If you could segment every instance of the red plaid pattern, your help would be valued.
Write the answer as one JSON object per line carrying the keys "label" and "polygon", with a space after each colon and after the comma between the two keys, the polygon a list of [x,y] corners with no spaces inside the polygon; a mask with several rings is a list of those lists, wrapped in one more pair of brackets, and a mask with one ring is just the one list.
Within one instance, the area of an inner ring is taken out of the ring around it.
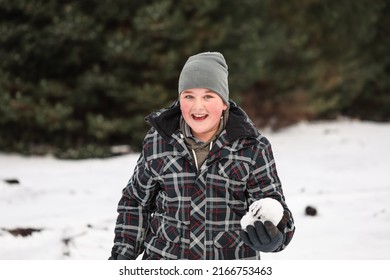
{"label": "red plaid pattern", "polygon": [[124,190],[118,206],[118,216],[115,233],[113,252],[134,259],[145,250],[145,259],[260,259],[260,254],[244,244],[239,237],[240,219],[246,212],[250,204],[259,199],[269,196],[280,201],[289,215],[282,228],[284,235],[284,243],[277,251],[283,250],[291,240],[295,229],[292,215],[286,204],[281,185],[277,173],[270,143],[267,139],[257,132],[251,122],[239,107],[232,102],[229,115],[229,121],[226,128],[216,140],[203,166],[197,171],[195,164],[181,136],[177,125],[172,124],[179,118],[177,105],[152,115],[151,122],[154,126],[144,138],[143,149],[132,177]]}

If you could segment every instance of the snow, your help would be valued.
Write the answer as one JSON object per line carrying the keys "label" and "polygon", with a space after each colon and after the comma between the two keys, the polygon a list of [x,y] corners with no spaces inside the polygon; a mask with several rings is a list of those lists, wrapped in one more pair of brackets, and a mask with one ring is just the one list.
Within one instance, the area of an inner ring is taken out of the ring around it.
{"label": "snow", "polygon": [[[390,259],[390,123],[377,123],[343,119],[329,122],[300,123],[275,133],[268,131],[262,131],[271,141],[279,174],[282,181],[286,200],[294,216],[297,229],[291,244],[282,252],[262,254],[264,260],[377,260]],[[52,157],[28,157],[0,152],[0,260],[28,260],[32,259],[49,260],[106,260],[109,256],[113,241],[113,233],[116,216],[116,207],[122,191],[134,169],[139,154],[131,154],[108,159],[70,160],[59,160]],[[9,231],[18,228],[30,228],[38,230],[27,236],[14,236]],[[304,211],[308,205],[317,208],[317,216],[307,216]],[[19,184],[5,183],[9,179],[17,179]]]}
{"label": "snow", "polygon": [[249,210],[242,218],[240,222],[241,228],[245,230],[248,225],[254,225],[255,221],[262,221],[263,223],[266,221],[271,221],[276,226],[280,221],[282,219],[284,210],[280,202],[275,199],[267,197],[256,201],[250,205]]}

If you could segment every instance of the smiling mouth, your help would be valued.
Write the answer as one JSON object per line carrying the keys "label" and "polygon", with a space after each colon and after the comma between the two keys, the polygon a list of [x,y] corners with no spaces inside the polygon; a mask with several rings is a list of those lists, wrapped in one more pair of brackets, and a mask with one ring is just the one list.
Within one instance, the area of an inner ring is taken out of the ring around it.
{"label": "smiling mouth", "polygon": [[193,114],[191,115],[194,120],[199,121],[206,119],[208,115],[206,114],[207,115],[201,114]]}

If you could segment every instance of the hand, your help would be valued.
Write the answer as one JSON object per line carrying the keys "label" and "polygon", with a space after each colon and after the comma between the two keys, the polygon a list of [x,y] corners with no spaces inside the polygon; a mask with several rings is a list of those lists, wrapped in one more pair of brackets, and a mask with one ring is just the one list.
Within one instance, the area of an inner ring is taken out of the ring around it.
{"label": "hand", "polygon": [[282,244],[283,240],[283,234],[279,230],[273,223],[269,221],[265,221],[264,224],[260,221],[255,221],[254,226],[250,225],[246,226],[246,231],[242,230],[240,232],[240,236],[243,241],[253,249],[257,251],[268,252],[272,252],[279,248]]}

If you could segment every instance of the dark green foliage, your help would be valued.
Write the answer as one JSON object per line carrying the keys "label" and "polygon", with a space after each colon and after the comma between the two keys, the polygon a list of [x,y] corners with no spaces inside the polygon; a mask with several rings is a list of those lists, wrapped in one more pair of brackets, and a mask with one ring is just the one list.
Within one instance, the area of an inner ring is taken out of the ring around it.
{"label": "dark green foliage", "polygon": [[269,4],[266,8],[268,13],[262,16],[266,23],[261,29],[264,48],[256,57],[263,59],[262,75],[246,93],[247,99],[243,101],[249,112],[258,117],[258,124],[279,127],[304,118],[332,118],[342,115],[379,121],[390,121],[389,62],[390,56],[388,50],[390,45],[389,26],[389,1],[375,1],[363,0],[359,1],[337,0],[318,1],[306,0],[304,1],[260,1]]}
{"label": "dark green foliage", "polygon": [[342,115],[379,121],[390,121],[389,73],[390,69],[389,0],[330,0],[256,1],[191,0],[185,1],[161,0],[120,0],[114,1],[100,0],[70,1],[42,0],[0,0],[0,150],[32,154],[53,153],[58,156],[68,158],[103,157],[113,155],[112,146],[127,145],[138,151],[148,126],[143,118],[152,111],[168,105],[177,97],[177,82],[180,70],[188,56],[203,51],[220,51],[225,55],[230,69],[230,95],[244,107],[259,126],[269,125],[277,128],[302,119],[331,118]]}

